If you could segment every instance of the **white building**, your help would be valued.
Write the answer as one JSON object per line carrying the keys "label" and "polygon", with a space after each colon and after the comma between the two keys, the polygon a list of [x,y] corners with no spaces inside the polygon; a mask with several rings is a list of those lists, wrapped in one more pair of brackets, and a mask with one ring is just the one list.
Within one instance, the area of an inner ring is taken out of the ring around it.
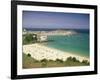
{"label": "white building", "polygon": [[40,42],[47,41],[47,35],[38,34],[37,36],[37,40]]}

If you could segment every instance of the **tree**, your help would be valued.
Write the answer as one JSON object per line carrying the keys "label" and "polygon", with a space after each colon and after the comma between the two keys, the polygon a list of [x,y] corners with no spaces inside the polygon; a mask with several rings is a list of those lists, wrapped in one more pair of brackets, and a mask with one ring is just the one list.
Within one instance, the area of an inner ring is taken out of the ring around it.
{"label": "tree", "polygon": [[67,62],[68,61],[79,62],[81,62],[74,57],[68,57],[66,61]]}
{"label": "tree", "polygon": [[28,44],[34,42],[38,41],[37,40],[36,34],[27,34],[23,35],[23,44]]}
{"label": "tree", "polygon": [[42,59],[41,62],[43,67],[46,67],[47,63],[47,59]]}
{"label": "tree", "polygon": [[28,42],[32,41],[33,39],[32,34],[28,34],[25,36],[25,40]]}
{"label": "tree", "polygon": [[42,59],[41,62],[47,62],[47,59]]}
{"label": "tree", "polygon": [[71,59],[75,62],[77,62],[77,59],[74,57]]}
{"label": "tree", "polygon": [[89,64],[88,60],[84,60],[81,62],[88,65]]}
{"label": "tree", "polygon": [[71,61],[72,59],[72,57],[68,57],[66,61]]}
{"label": "tree", "polygon": [[60,59],[56,59],[56,61],[62,63],[64,61]]}
{"label": "tree", "polygon": [[29,53],[26,55],[29,57],[31,57],[31,54]]}

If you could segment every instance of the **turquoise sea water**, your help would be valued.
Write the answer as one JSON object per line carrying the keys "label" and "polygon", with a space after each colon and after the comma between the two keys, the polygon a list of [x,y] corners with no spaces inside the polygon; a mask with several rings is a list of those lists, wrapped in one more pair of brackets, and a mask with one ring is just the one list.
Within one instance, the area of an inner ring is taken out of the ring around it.
{"label": "turquoise sea water", "polygon": [[54,40],[49,42],[44,43],[44,45],[48,46],[49,47],[61,50],[66,52],[70,52],[74,54],[77,54],[82,56],[89,57],[89,33],[79,33],[79,34],[67,36],[59,36],[61,35],[57,36],[48,36],[48,40]]}

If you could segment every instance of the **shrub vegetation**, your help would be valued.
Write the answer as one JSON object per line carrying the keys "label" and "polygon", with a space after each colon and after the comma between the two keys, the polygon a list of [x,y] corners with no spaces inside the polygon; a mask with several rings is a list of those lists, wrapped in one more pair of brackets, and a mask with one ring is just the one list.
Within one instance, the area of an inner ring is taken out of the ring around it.
{"label": "shrub vegetation", "polygon": [[42,68],[47,67],[63,67],[76,66],[88,66],[90,63],[86,60],[84,60],[81,62],[74,57],[68,57],[64,62],[62,59],[50,60],[45,59],[45,58],[41,60],[40,61],[35,59],[36,58],[31,57],[30,53],[27,54],[27,56],[24,52],[23,55],[23,68],[40,68],[44,67]]}
{"label": "shrub vegetation", "polygon": [[[34,43],[37,41],[37,37],[36,36],[38,35],[34,34],[27,34],[23,35],[23,44],[27,44]],[[33,37],[34,36],[36,37]]]}

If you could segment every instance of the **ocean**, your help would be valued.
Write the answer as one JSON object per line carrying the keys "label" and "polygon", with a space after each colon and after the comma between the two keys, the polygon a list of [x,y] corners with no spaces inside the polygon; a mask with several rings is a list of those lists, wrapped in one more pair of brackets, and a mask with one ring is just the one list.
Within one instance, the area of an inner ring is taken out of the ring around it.
{"label": "ocean", "polygon": [[45,43],[44,45],[48,46],[49,47],[61,50],[66,52],[70,52],[74,54],[77,54],[81,56],[89,57],[89,34],[85,33],[80,33],[80,34],[68,36],[48,36],[48,40],[53,40],[53,41]]}
{"label": "ocean", "polygon": [[[54,36],[48,36],[48,40],[52,40],[41,44],[45,44],[44,45],[49,47],[52,48],[58,49],[62,51],[68,52],[82,56],[89,58],[89,30],[87,29],[70,29],[75,31],[79,33],[78,34],[67,36],[58,35],[56,36],[52,35]],[[52,31],[53,30],[55,29],[52,29],[52,30],[51,29],[45,29],[44,31],[50,31],[51,30]],[[42,31],[44,30],[42,29],[38,30],[36,29],[37,30],[33,29],[35,31],[40,31],[40,30]]]}

